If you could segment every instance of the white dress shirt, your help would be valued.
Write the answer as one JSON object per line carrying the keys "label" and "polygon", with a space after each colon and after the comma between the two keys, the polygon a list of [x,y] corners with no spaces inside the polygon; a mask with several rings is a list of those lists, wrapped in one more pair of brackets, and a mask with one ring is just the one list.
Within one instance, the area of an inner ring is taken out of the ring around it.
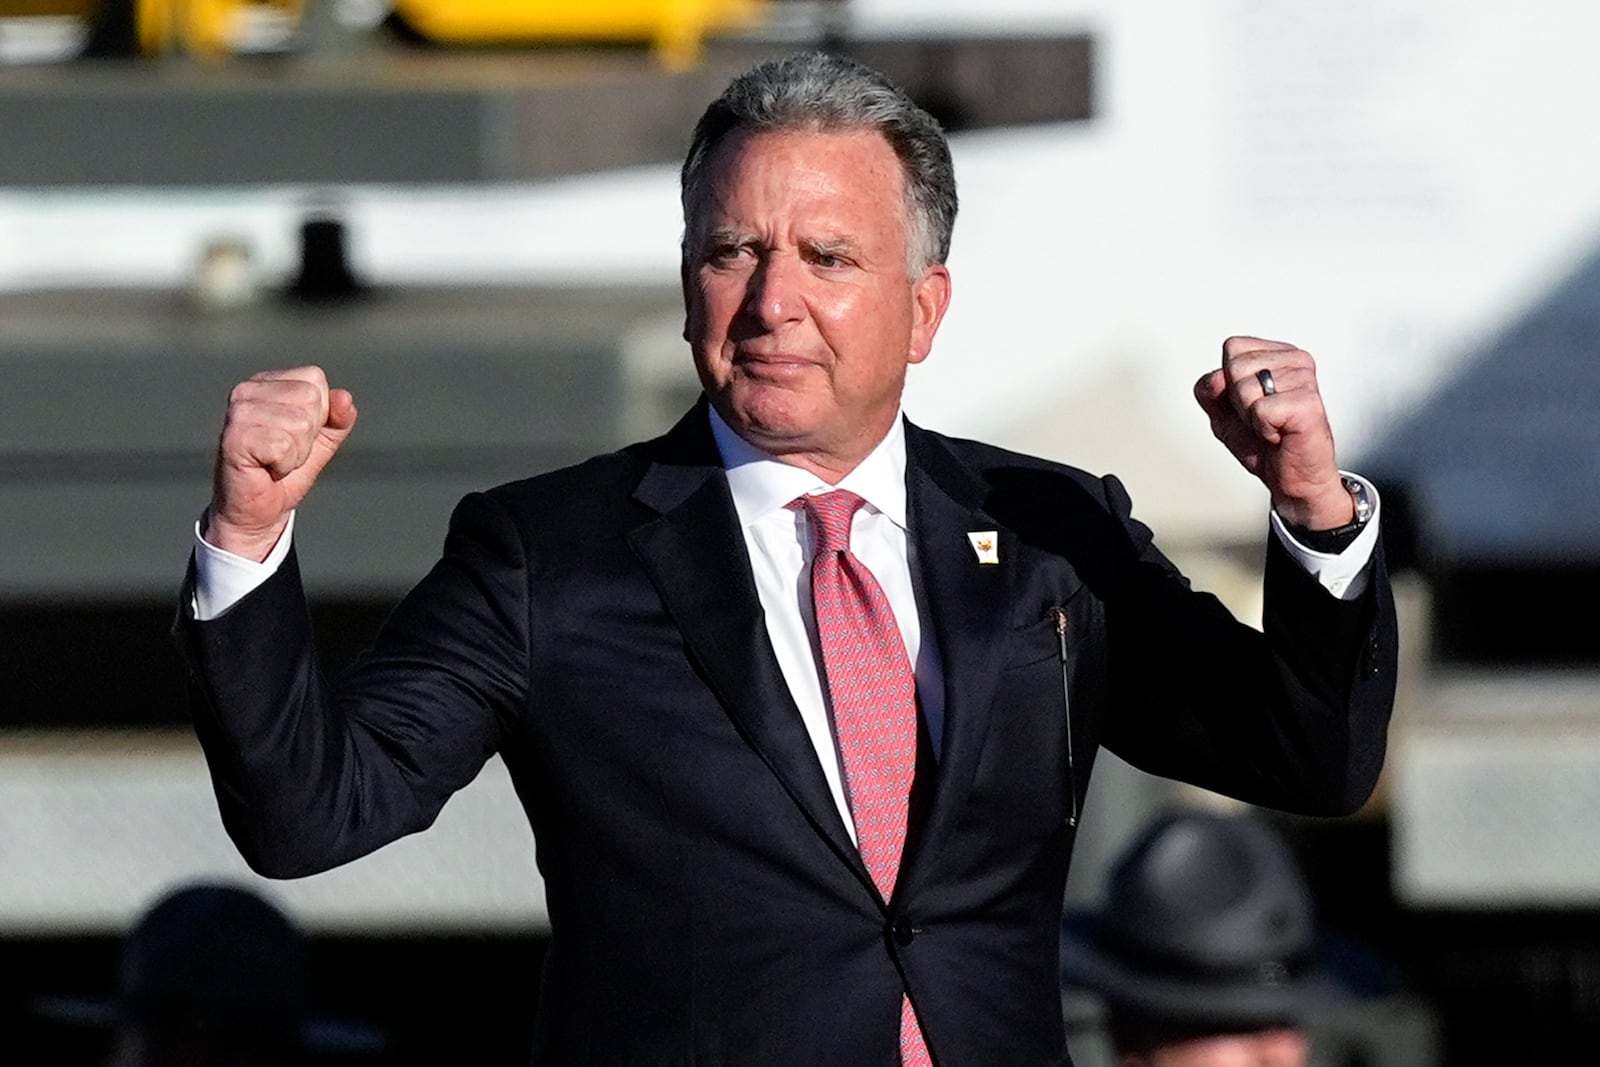
{"label": "white dress shirt", "polygon": [[766,455],[735,434],[713,409],[710,419],[749,554],[768,633],[786,681],[810,738],[845,826],[854,839],[854,827],[843,786],[842,769],[825,694],[826,685],[817,638],[809,577],[815,537],[805,512],[786,506],[802,495],[846,488],[867,503],[855,514],[850,539],[851,552],[865,565],[885,592],[914,669],[919,707],[937,758],[941,750],[944,697],[942,666],[936,641],[922,641],[924,617],[919,610],[911,577],[913,547],[907,535],[906,449],[903,423],[897,417],[888,436],[837,485],[830,485],[809,472]]}
{"label": "white dress shirt", "polygon": [[[815,543],[805,513],[786,506],[798,496],[844,488],[866,500],[852,524],[851,550],[872,572],[889,600],[916,675],[919,706],[936,756],[941,752],[944,699],[942,663],[936,641],[924,641],[926,616],[920,611],[911,577],[914,547],[907,535],[906,448],[903,422],[897,417],[888,436],[837,485],[828,485],[813,474],[769,456],[742,439],[711,409],[711,429],[724,465],[770,637],[779,664],[811,740],[844,825],[854,839],[853,822],[844,791],[841,764],[828,710],[809,587],[809,567]],[[276,572],[288,553],[293,529],[294,516],[269,557],[258,564],[206,543],[196,522],[194,613],[200,622],[217,617]],[[1369,482],[1368,490],[1375,505],[1371,519],[1352,544],[1336,555],[1313,551],[1297,543],[1275,512],[1270,527],[1296,562],[1337,598],[1354,600],[1367,587],[1366,567],[1378,542],[1378,496]]]}

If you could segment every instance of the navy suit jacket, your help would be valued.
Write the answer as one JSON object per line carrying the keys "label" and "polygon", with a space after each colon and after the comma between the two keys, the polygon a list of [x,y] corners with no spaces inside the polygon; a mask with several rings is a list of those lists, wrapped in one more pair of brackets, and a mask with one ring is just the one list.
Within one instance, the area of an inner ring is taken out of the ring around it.
{"label": "navy suit jacket", "polygon": [[[1324,815],[1353,812],[1369,794],[1380,770],[1394,685],[1395,619],[1380,557],[1365,595],[1349,603],[1328,596],[1275,545],[1268,547],[1264,633],[1234,620],[1215,598],[1194,591],[1155,547],[1116,480],[907,426],[909,516],[916,588],[944,662],[946,711],[942,754],[892,900],[881,900],[841,821],[770,645],[743,541],[702,403],[663,438],[466,498],[454,514],[441,559],[392,614],[370,652],[334,682],[321,676],[294,560],[218,620],[177,626],[196,682],[195,718],[227,829],[253,868],[272,877],[298,877],[344,863],[427,825],[495,752],[503,755],[534,832],[552,926],[532,1056],[537,1065],[893,1066],[901,995],[910,993],[938,1067],[1026,1067],[1066,1063],[1056,944],[1073,831],[1069,817],[1102,744],[1139,767],[1273,808]],[[997,530],[999,564],[980,565],[967,533]]]}

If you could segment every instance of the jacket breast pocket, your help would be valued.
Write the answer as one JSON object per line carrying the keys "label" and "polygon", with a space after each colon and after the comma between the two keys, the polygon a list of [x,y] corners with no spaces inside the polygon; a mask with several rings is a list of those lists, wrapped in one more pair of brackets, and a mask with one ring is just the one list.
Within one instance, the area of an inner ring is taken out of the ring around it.
{"label": "jacket breast pocket", "polygon": [[1076,824],[1081,797],[1068,685],[1071,647],[1064,643],[1066,610],[1048,603],[1028,612],[1032,617],[1008,630],[995,688],[991,722],[973,788],[973,803],[996,817],[995,823],[1015,832],[1018,841],[1035,840]]}
{"label": "jacket breast pocket", "polygon": [[1002,669],[1011,670],[1050,661],[1059,661],[1062,655],[1061,640],[1061,620],[1065,618],[1065,609],[1058,605],[1050,605],[1041,608],[1025,621],[1013,625],[1006,635],[1006,652]]}

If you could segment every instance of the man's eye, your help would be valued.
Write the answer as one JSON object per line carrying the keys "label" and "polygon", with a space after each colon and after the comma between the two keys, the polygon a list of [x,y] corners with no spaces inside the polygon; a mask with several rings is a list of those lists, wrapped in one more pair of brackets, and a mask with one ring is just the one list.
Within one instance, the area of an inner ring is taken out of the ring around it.
{"label": "man's eye", "polygon": [[747,252],[747,247],[738,245],[726,245],[711,248],[707,255],[707,262],[712,265],[725,267],[731,266],[740,261],[741,257]]}

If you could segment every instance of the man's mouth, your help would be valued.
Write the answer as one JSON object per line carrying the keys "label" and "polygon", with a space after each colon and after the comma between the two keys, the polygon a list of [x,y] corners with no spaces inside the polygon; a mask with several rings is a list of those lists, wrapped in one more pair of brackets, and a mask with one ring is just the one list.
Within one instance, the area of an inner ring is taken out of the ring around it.
{"label": "man's mouth", "polygon": [[735,367],[745,373],[757,376],[774,377],[786,377],[798,375],[816,367],[815,361],[794,354],[778,352],[756,352],[742,351],[735,354],[734,363]]}

